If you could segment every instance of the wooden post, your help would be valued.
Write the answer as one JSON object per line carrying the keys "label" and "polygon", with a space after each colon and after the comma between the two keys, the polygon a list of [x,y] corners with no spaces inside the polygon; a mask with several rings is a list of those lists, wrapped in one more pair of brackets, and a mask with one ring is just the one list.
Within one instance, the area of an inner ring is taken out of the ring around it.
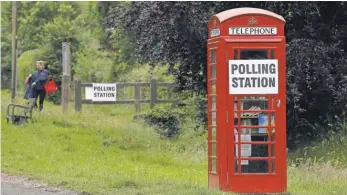
{"label": "wooden post", "polygon": [[82,80],[79,79],[75,80],[75,110],[76,112],[80,112],[82,108],[82,106],[81,99],[82,101],[81,92],[81,81]]}
{"label": "wooden post", "polygon": [[68,110],[69,96],[68,98],[69,92],[69,76],[65,75],[63,75],[62,80],[62,97],[61,102],[63,113],[66,113]]}
{"label": "wooden post", "polygon": [[71,56],[70,47],[69,43],[65,42],[63,42],[62,45],[62,69],[63,75],[68,75],[69,77],[69,83],[68,96],[70,102],[71,100],[71,76],[72,78],[71,73]]}
{"label": "wooden post", "polygon": [[14,101],[16,95],[17,87],[17,47],[17,6],[17,2],[13,1],[12,4],[12,101]]}
{"label": "wooden post", "polygon": [[155,105],[157,101],[157,80],[155,79],[151,79],[150,84],[150,108],[152,109]]}
{"label": "wooden post", "polygon": [[137,78],[134,84],[134,99],[135,111],[137,112],[141,112],[141,106],[140,102],[139,102],[141,98],[140,95],[140,86],[139,84],[140,80],[138,79]]}

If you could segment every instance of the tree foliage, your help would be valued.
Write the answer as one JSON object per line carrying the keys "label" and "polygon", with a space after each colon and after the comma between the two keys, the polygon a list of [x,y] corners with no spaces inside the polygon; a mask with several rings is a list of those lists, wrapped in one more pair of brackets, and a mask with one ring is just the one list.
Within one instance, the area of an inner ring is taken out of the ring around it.
{"label": "tree foliage", "polygon": [[[117,32],[112,32],[115,38],[111,38],[108,44],[109,48],[103,47],[104,36],[104,29],[102,23],[102,17],[99,11],[97,2],[27,2],[17,2],[18,12],[18,32],[18,63],[19,75],[18,81],[20,93],[25,86],[22,82],[26,75],[30,73],[35,67],[35,60],[43,60],[56,80],[59,88],[60,86],[62,70],[62,42],[66,42],[70,43],[72,72],[73,77],[78,77],[87,81],[113,81],[130,69],[134,63],[132,60],[131,49],[127,36],[117,36]],[[2,8],[1,23],[2,21],[2,33],[1,37],[2,45],[2,87],[9,87],[11,79],[11,46],[12,2],[4,2]],[[59,103],[60,94],[47,96],[49,100]],[[117,31],[121,32],[121,28]]]}
{"label": "tree foliage", "polygon": [[347,4],[343,2],[132,2],[130,6],[122,6],[118,3],[100,3],[103,12],[106,29],[115,29],[120,26],[124,28],[124,32],[132,35],[136,57],[141,62],[156,64],[167,63],[171,65],[170,73],[174,75],[181,90],[187,90],[202,94],[206,94],[206,56],[207,22],[212,15],[228,9],[239,7],[256,7],[270,10],[283,16],[286,20],[285,32],[288,45],[287,50],[287,82],[288,96],[287,100],[288,112],[288,132],[290,144],[299,139],[313,138],[320,134],[325,132],[324,128],[327,124],[326,117],[332,114],[338,115],[342,113],[347,103],[346,96],[346,56],[347,42],[347,23],[345,19],[347,15]]}
{"label": "tree foliage", "polygon": [[12,26],[11,19],[12,21],[11,9],[12,11],[12,3],[10,2],[1,2],[1,86],[8,88],[10,87],[11,75],[11,64],[12,60],[11,56],[12,50],[11,40]]}

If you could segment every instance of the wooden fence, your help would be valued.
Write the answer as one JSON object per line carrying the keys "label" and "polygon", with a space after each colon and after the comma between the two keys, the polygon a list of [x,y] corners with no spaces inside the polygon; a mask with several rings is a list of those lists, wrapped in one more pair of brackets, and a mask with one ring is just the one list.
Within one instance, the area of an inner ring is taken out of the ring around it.
{"label": "wooden fence", "polygon": [[[153,79],[148,83],[136,81],[135,83],[117,83],[117,91],[123,87],[133,87],[134,96],[132,100],[117,100],[113,102],[105,101],[100,101],[94,102],[88,99],[82,99],[82,88],[88,87],[92,87],[94,85],[91,83],[82,83],[79,79],[75,81],[75,111],[80,112],[82,109],[82,104],[134,104],[136,112],[141,112],[141,103],[149,103],[151,110],[156,104],[165,103],[170,103],[177,104],[181,102],[178,100],[164,100],[158,99],[158,87],[164,87],[173,88],[174,84],[172,83],[162,83],[156,81],[158,80]],[[141,87],[149,87],[150,90],[149,99],[141,99]]]}

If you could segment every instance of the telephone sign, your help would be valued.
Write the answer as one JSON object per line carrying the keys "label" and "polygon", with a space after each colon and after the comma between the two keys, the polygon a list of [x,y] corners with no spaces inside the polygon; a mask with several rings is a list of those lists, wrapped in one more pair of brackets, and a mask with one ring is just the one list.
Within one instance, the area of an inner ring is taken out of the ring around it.
{"label": "telephone sign", "polygon": [[224,191],[229,191],[237,193],[285,193],[287,189],[286,148],[286,67],[284,26],[285,22],[284,18],[272,12],[254,8],[238,8],[225,11],[212,16],[208,24],[209,32],[209,38],[207,42],[208,114],[208,184],[210,188],[218,188]]}
{"label": "telephone sign", "polygon": [[275,27],[230,27],[229,30],[229,35],[276,35],[277,33],[277,28]]}

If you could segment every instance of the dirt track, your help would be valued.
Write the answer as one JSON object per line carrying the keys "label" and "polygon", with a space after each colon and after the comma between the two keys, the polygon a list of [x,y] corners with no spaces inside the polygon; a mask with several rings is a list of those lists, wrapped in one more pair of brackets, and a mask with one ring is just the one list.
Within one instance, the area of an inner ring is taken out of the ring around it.
{"label": "dirt track", "polygon": [[[81,195],[81,193],[78,193],[67,190],[51,187],[46,184],[26,178],[17,176],[13,176],[2,173],[1,174],[1,195]],[[86,195],[89,193],[85,193]]]}

